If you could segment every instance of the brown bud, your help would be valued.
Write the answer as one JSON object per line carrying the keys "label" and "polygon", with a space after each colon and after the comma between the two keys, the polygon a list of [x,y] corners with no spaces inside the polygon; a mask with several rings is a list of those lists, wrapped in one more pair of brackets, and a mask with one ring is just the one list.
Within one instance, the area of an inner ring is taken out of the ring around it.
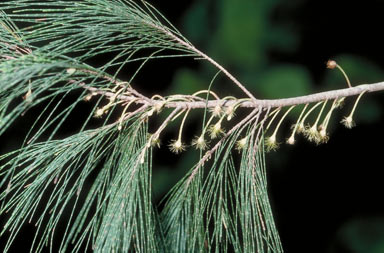
{"label": "brown bud", "polygon": [[332,60],[328,60],[327,65],[326,63],[327,68],[331,69],[335,69],[337,66],[337,65],[336,61]]}

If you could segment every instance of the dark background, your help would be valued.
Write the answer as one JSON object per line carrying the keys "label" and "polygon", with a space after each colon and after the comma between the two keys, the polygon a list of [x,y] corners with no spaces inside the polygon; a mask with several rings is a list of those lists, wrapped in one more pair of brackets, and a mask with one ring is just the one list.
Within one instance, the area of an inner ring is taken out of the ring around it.
{"label": "dark background", "polygon": [[[164,0],[152,2],[192,43],[212,57],[225,67],[251,90],[257,98],[277,98],[308,94],[313,92],[346,87],[346,83],[339,71],[325,69],[325,62],[332,57],[345,69],[354,85],[384,81],[384,64],[382,30],[384,1],[370,1],[250,0],[200,0],[178,1]],[[350,112],[354,99],[348,99],[345,106],[332,118],[329,144],[317,146],[302,138],[293,146],[282,145],[278,152],[267,153],[267,170],[269,177],[270,197],[285,252],[345,252],[368,253],[384,252],[384,219],[382,171],[383,115],[384,102],[382,93],[364,95],[354,117],[358,125],[351,130],[346,129],[338,122]],[[190,94],[198,90],[207,88],[215,70],[207,62],[187,60],[159,60],[148,64],[136,80],[138,90],[148,95]],[[196,155],[189,151],[178,157],[164,148],[155,153],[154,189],[155,199],[160,199],[183,174],[192,164]],[[212,88],[221,96],[232,95],[243,96],[239,90],[224,77],[220,77]],[[4,151],[8,149],[25,129],[19,124],[2,139]],[[296,116],[291,116],[284,125],[278,136],[281,143],[289,136],[289,125],[294,122]],[[199,125],[191,120],[186,135],[196,135]],[[33,226],[25,228],[23,241],[28,240],[28,234],[33,233]],[[169,129],[164,142],[174,137],[175,129]],[[195,114],[196,122],[201,115]]]}

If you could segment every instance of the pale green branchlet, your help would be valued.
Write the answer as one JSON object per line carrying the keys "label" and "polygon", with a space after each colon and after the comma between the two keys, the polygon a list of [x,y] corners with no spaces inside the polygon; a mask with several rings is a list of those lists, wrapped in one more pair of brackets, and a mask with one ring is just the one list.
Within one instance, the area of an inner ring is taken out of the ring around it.
{"label": "pale green branchlet", "polygon": [[336,68],[340,70],[340,71],[343,75],[347,82],[348,87],[351,88],[351,83],[346,73],[341,66],[336,63],[336,61],[332,60],[328,60],[327,65],[326,63],[327,67],[327,68],[331,69],[335,69]]}
{"label": "pale green branchlet", "polygon": [[[277,149],[279,147],[279,143],[277,142],[276,137],[278,130],[281,124],[285,118],[288,114],[295,106],[291,106],[285,113],[281,118],[276,127],[273,133],[270,137],[267,137],[265,141],[266,149],[268,152],[273,150],[273,151]],[[276,117],[278,113],[276,113],[272,119],[271,122]],[[268,129],[270,125],[270,123],[267,128]]]}
{"label": "pale green branchlet", "polygon": [[182,120],[179,131],[178,138],[178,139],[171,141],[171,143],[169,145],[170,150],[175,153],[178,154],[186,150],[186,146],[182,141],[182,133],[185,122],[188,115],[190,111],[190,109],[188,109],[185,114]]}
{"label": "pale green branchlet", "polygon": [[341,122],[345,127],[350,129],[351,128],[355,126],[355,123],[353,119],[353,116],[356,109],[357,105],[359,102],[362,96],[365,92],[362,92],[358,97],[355,102],[353,107],[349,115],[345,117],[341,120]]}
{"label": "pale green branchlet", "polygon": [[338,98],[334,100],[330,109],[323,121],[320,125],[319,128],[319,132],[321,139],[321,143],[327,143],[329,139],[328,133],[327,132],[327,128],[330,121],[331,116],[334,110],[340,107],[340,98],[339,100]]}
{"label": "pale green branchlet", "polygon": [[312,126],[308,126],[305,131],[304,134],[307,138],[308,140],[317,144],[319,144],[322,142],[322,138],[320,133],[318,129],[318,123],[320,119],[325,107],[327,103],[327,100],[321,103],[324,105],[322,106],[320,111],[313,125]]}
{"label": "pale green branchlet", "polygon": [[210,136],[211,139],[215,139],[224,134],[224,129],[222,127],[222,122],[225,116],[225,114],[223,114],[219,120],[213,125],[210,125],[208,129]]}
{"label": "pale green branchlet", "polygon": [[301,120],[302,116],[303,116],[305,111],[308,106],[308,104],[306,104],[300,114],[297,120],[296,124],[293,125],[293,130],[291,135],[286,141],[287,144],[294,145],[296,141],[295,138],[296,131],[301,132],[304,130],[304,125],[302,121]]}
{"label": "pale green branchlet", "polygon": [[205,139],[205,134],[208,129],[210,125],[210,124],[215,117],[217,117],[215,113],[213,111],[212,114],[210,118],[209,118],[200,135],[200,136],[194,138],[192,142],[192,146],[193,146],[197,149],[204,150],[208,147],[208,143]]}

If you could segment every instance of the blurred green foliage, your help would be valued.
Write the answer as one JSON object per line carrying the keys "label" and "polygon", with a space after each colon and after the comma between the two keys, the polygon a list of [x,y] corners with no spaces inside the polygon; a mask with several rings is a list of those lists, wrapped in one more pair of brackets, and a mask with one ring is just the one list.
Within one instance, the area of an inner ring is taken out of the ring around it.
{"label": "blurred green foliage", "polygon": [[[291,29],[286,29],[271,22],[272,11],[283,1],[278,0],[266,1],[241,0],[237,1],[225,0],[216,1],[208,0],[197,0],[186,13],[182,31],[191,41],[229,70],[245,84],[247,88],[260,97],[266,97],[265,94],[274,94],[275,89],[274,85],[278,80],[279,74],[272,81],[270,76],[274,73],[268,58],[268,53],[270,49],[280,52],[296,50],[299,39],[298,34]],[[280,65],[276,71],[284,72],[281,80],[286,80],[287,76],[291,79],[299,78],[298,83],[294,89],[296,93],[290,93],[296,95],[304,94],[310,90],[312,82],[308,75],[303,77],[305,69],[299,67],[295,68],[289,65]],[[176,78],[171,89],[175,92],[185,90],[184,86],[191,86],[190,79],[180,83],[180,79]],[[210,64],[202,64],[201,69],[207,80],[202,85],[206,87],[213,73]],[[274,84],[264,84],[263,81],[270,81]],[[198,75],[202,75],[200,71]]]}
{"label": "blurred green foliage", "polygon": [[260,84],[257,89],[260,94],[263,94],[263,97],[268,99],[279,98],[283,98],[303,95],[310,94],[312,91],[310,84],[312,83],[311,77],[306,69],[300,66],[292,66],[288,64],[274,66],[265,72],[260,79]]}
{"label": "blurred green foliage", "polygon": [[207,89],[207,85],[203,78],[197,73],[192,70],[188,69],[180,69],[175,75],[173,81],[174,86],[178,88],[176,89],[174,93],[171,94],[192,94],[196,92],[196,91],[203,90]]}
{"label": "blurred green foliage", "polygon": [[[341,229],[339,230],[335,239],[335,244],[343,250],[343,252],[364,253],[380,253],[384,252],[384,218],[376,217],[372,217],[368,218],[363,218],[355,219],[351,220],[341,227]],[[337,252],[341,249],[336,249],[333,247],[329,252]]]}

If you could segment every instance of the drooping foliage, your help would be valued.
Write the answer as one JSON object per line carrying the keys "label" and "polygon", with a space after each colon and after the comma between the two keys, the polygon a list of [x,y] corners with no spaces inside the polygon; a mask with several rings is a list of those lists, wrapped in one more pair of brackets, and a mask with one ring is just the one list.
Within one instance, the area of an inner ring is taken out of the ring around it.
{"label": "drooping foliage", "polygon": [[[168,57],[200,56],[193,46],[151,5],[143,1],[139,3],[127,0],[39,1],[31,0],[16,0],[0,3],[1,12],[0,29],[0,135],[12,126],[13,122],[37,107],[41,110],[20,148],[1,157],[0,174],[2,191],[0,195],[1,205],[0,213],[9,215],[0,235],[10,237],[3,250],[8,251],[23,225],[29,222],[36,225],[36,232],[30,252],[42,252],[46,246],[52,250],[82,252],[89,250],[100,252],[282,252],[268,199],[264,156],[262,115],[266,115],[260,107],[252,112],[216,141],[212,149],[202,153],[201,158],[166,196],[161,209],[153,203],[151,190],[152,172],[152,145],[169,121],[175,121],[186,109],[176,108],[154,137],[148,133],[148,118],[156,111],[161,111],[162,107],[136,91],[131,83],[144,64],[150,60]],[[58,136],[60,129],[73,121],[74,110],[92,98],[93,105],[75,133],[69,136]],[[119,80],[118,75],[129,63],[136,67],[128,80]],[[92,58],[109,55],[102,66],[91,65]],[[226,114],[218,113],[220,124]],[[239,137],[244,137],[245,142],[239,142]],[[173,96],[170,102],[179,100]]]}

